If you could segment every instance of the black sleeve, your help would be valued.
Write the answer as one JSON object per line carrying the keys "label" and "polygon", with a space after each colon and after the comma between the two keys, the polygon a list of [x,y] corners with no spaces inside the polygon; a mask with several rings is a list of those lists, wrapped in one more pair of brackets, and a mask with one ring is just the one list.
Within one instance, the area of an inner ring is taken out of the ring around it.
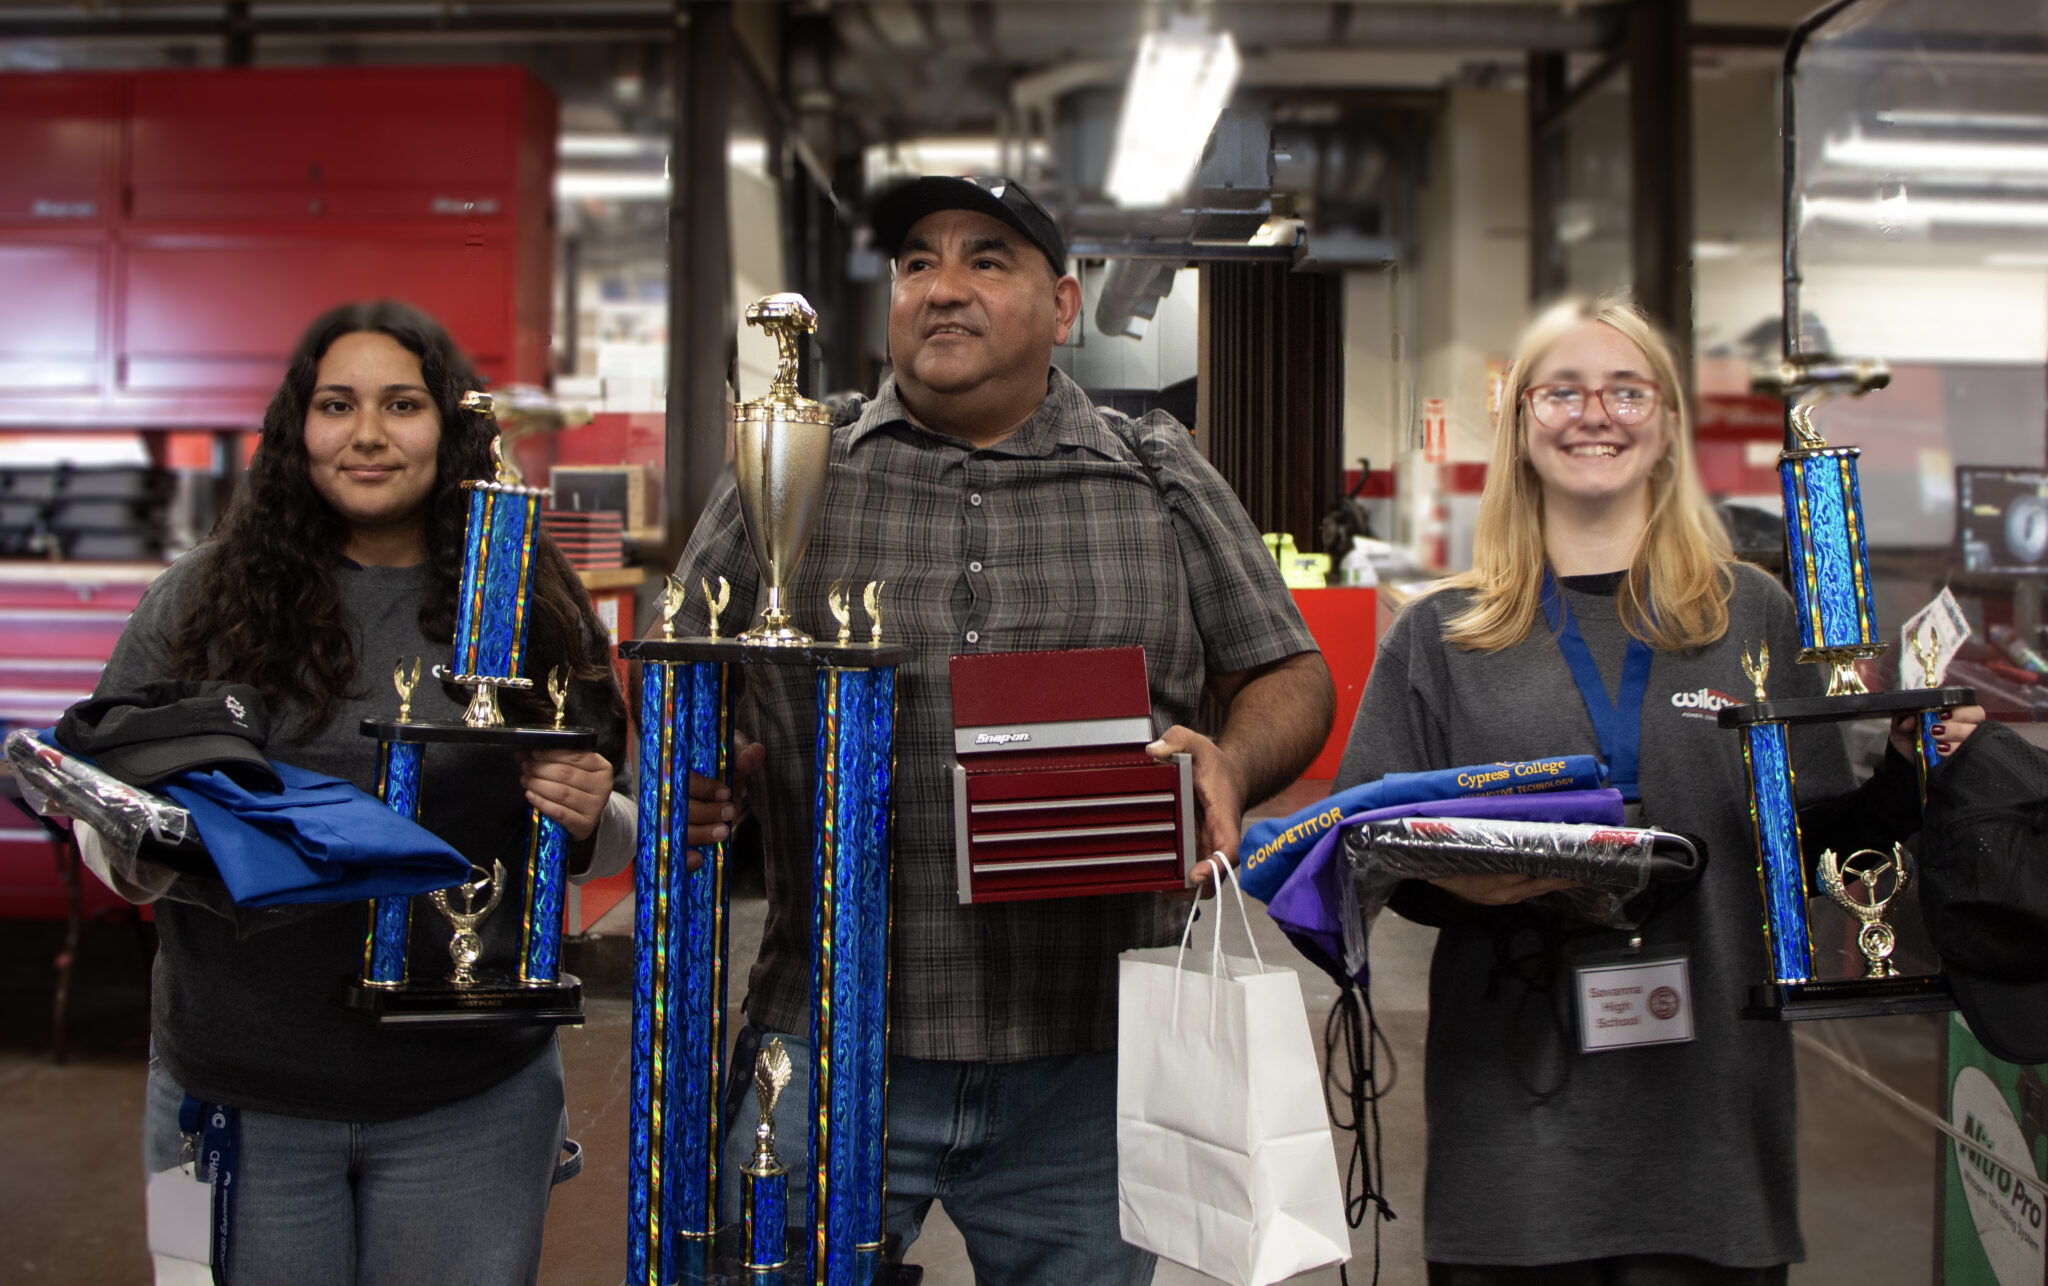
{"label": "black sleeve", "polygon": [[1885,850],[1917,833],[1921,824],[1920,782],[1917,766],[1887,741],[1885,757],[1871,776],[1851,792],[1802,807],[1797,811],[1804,859],[1810,874],[1825,848],[1843,856],[1865,849]]}

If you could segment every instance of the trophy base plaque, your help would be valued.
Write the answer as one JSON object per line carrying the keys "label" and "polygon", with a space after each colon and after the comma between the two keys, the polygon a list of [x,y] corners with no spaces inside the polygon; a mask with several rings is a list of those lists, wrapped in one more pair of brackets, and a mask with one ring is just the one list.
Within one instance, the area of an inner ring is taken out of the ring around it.
{"label": "trophy base plaque", "polygon": [[1748,1003],[1741,1011],[1742,1018],[1784,1022],[1854,1018],[1949,1011],[1957,1007],[1947,980],[1939,975],[1877,979],[1850,979],[1751,986]]}
{"label": "trophy base plaque", "polygon": [[343,985],[338,1000],[343,1006],[369,1014],[381,1025],[417,1027],[515,1025],[582,1025],[581,980],[564,973],[551,982],[526,984],[508,975],[484,972],[474,985],[458,986],[445,980],[410,981],[401,987],[377,987],[352,978]]}

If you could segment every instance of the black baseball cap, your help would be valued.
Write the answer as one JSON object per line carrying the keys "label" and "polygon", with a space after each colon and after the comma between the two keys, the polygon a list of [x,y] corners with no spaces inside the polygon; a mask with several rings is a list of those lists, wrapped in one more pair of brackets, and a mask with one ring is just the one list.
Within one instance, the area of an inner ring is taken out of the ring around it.
{"label": "black baseball cap", "polygon": [[114,778],[144,788],[181,773],[202,769],[220,769],[246,784],[276,791],[281,783],[264,753],[269,729],[267,709],[260,691],[251,685],[215,681],[201,682],[163,681],[83,701],[68,709],[54,728],[59,744],[88,758]]}
{"label": "black baseball cap", "polygon": [[2048,1062],[2048,755],[2005,725],[1987,721],[1930,773],[1920,850],[1922,911],[1961,1011],[1973,1034],[1995,1056],[2020,1064]]}
{"label": "black baseball cap", "polygon": [[878,246],[894,261],[911,229],[923,217],[942,210],[963,209],[988,215],[1010,226],[1045,254],[1057,275],[1066,272],[1066,243],[1052,215],[1026,188],[1008,177],[972,176],[923,176],[886,189],[873,202],[870,218]]}

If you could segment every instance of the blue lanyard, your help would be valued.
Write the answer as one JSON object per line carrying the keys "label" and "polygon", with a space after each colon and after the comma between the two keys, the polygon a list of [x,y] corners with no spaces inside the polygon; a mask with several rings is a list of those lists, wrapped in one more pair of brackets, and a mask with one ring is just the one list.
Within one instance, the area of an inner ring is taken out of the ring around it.
{"label": "blue lanyard", "polygon": [[180,1106],[180,1131],[187,1136],[198,1135],[201,1140],[196,1157],[199,1175],[210,1182],[212,1190],[211,1236],[213,1242],[212,1275],[215,1286],[221,1286],[227,1279],[233,1199],[239,1148],[239,1109],[203,1102],[188,1094]]}
{"label": "blue lanyard", "polygon": [[1596,735],[1601,756],[1609,771],[1609,784],[1621,792],[1625,802],[1639,802],[1639,772],[1641,715],[1654,651],[1647,642],[1631,636],[1626,650],[1618,698],[1610,702],[1603,679],[1550,570],[1546,567],[1541,594],[1542,609],[1580,691]]}

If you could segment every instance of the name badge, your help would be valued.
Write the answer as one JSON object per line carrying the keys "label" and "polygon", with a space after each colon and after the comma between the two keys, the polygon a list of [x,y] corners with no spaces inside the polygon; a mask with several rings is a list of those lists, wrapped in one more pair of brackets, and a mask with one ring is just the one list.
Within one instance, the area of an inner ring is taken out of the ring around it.
{"label": "name badge", "polygon": [[[149,1177],[146,1190],[146,1218],[148,1246],[153,1255],[208,1266],[212,1261],[211,1219],[212,1209],[212,1184],[198,1177],[191,1165],[185,1165],[154,1173]],[[210,1272],[204,1280],[211,1281]]]}
{"label": "name badge", "polygon": [[1688,1042],[1695,1038],[1687,956],[1653,959],[1629,958],[1617,961],[1590,961],[1576,965],[1576,982],[1583,1052],[1596,1052],[1650,1045]]}

